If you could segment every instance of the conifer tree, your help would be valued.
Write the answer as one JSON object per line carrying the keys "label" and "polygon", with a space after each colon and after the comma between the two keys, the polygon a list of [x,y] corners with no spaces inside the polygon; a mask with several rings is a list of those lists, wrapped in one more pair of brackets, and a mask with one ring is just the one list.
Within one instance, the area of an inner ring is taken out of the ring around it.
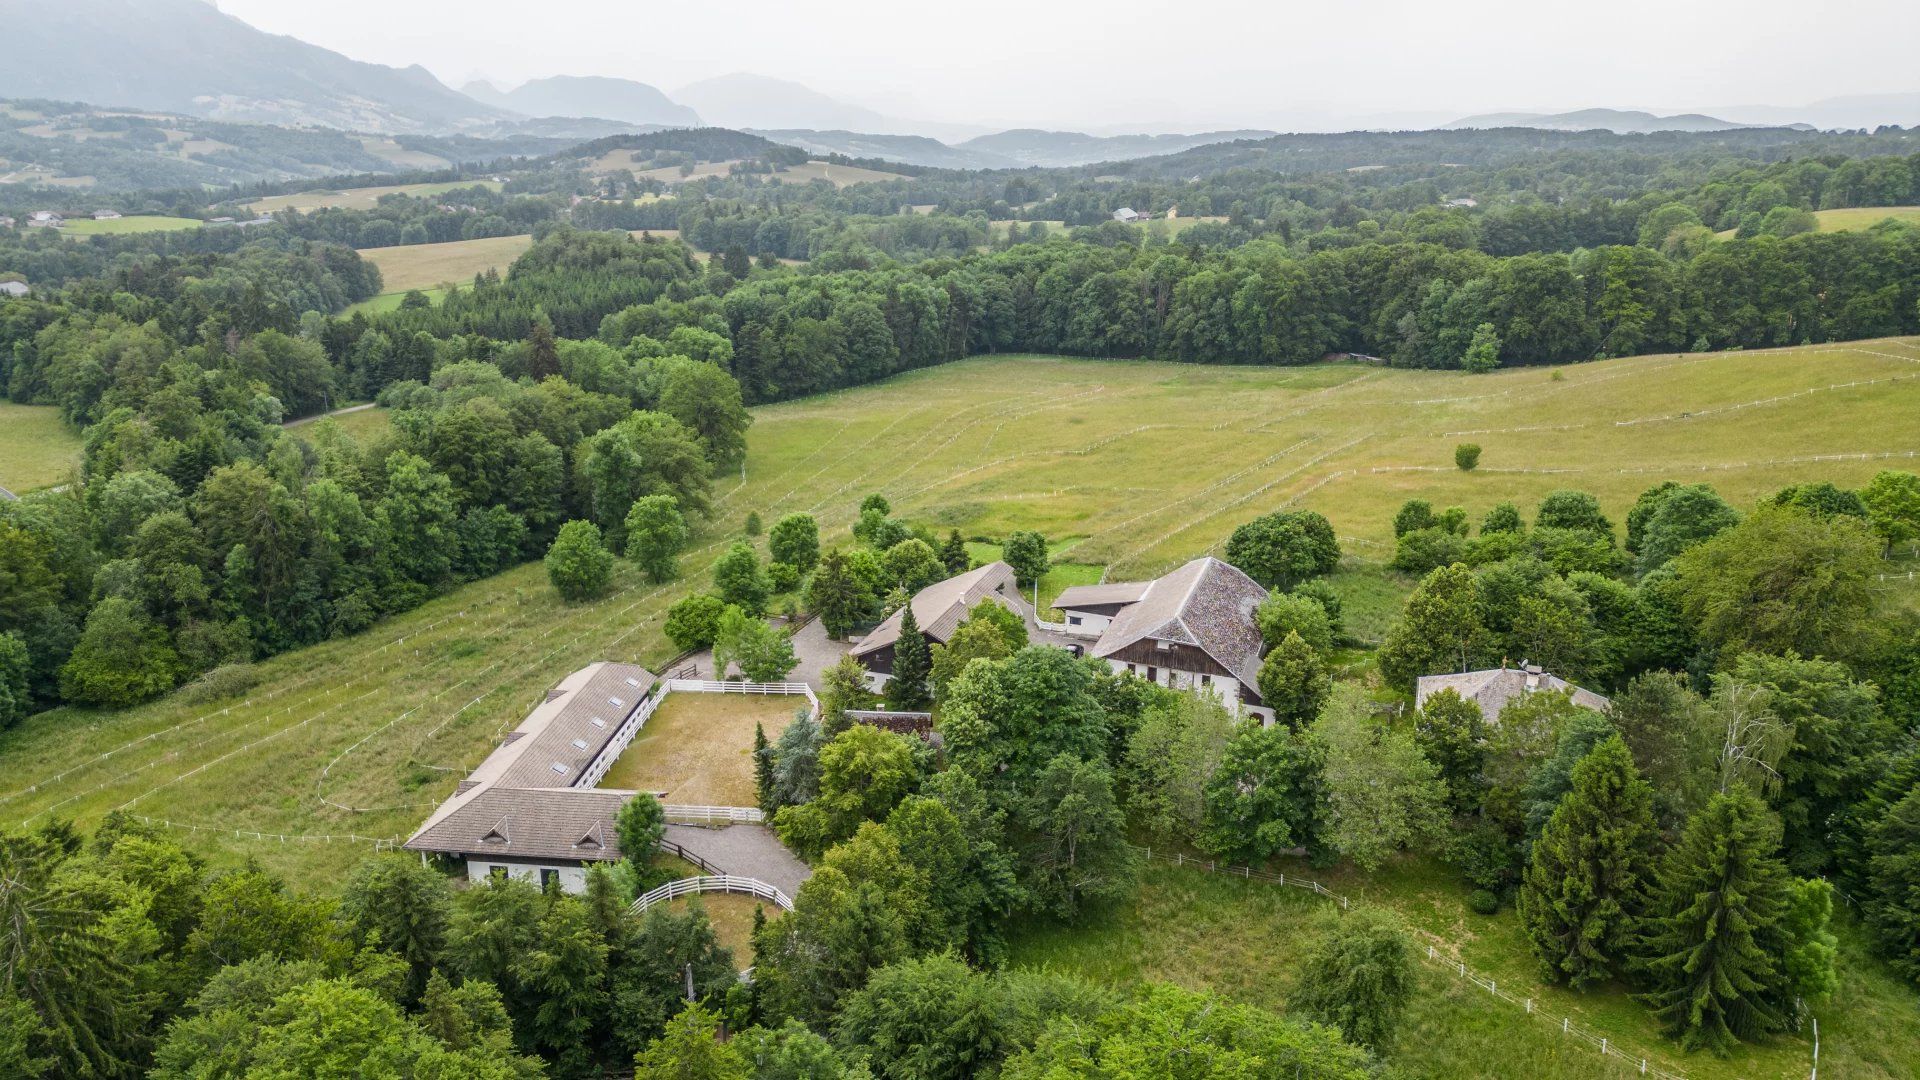
{"label": "conifer tree", "polygon": [[895,644],[892,676],[885,689],[887,703],[895,709],[914,709],[922,707],[929,701],[928,681],[931,665],[930,646],[918,626],[912,607],[909,603],[903,606],[899,638]]}
{"label": "conifer tree", "polygon": [[757,804],[765,810],[769,801],[772,777],[772,761],[768,739],[765,734],[763,724],[756,720],[752,753],[753,757],[757,800]]}
{"label": "conifer tree", "polygon": [[550,318],[543,311],[538,314],[529,331],[526,341],[528,347],[527,360],[528,374],[536,381],[561,374],[554,327]]}
{"label": "conifer tree", "polygon": [[1786,1024],[1780,1005],[1788,979],[1775,962],[1786,944],[1780,926],[1791,897],[1792,883],[1776,854],[1782,834],[1778,819],[1749,791],[1716,794],[1690,822],[1682,841],[1667,857],[1639,947],[1639,962],[1650,990],[1643,997],[1658,1019],[1690,1049],[1707,1048],[1724,1055],[1737,1041],[1779,1030]]}
{"label": "conifer tree", "polygon": [[964,573],[971,568],[971,556],[967,549],[963,538],[958,529],[953,529],[941,548],[939,553],[942,562],[950,574]]}
{"label": "conifer tree", "polygon": [[1559,804],[1536,844],[1518,896],[1518,908],[1531,945],[1549,980],[1580,987],[1615,975],[1626,958],[1643,904],[1648,852],[1655,833],[1651,787],[1639,776],[1624,741],[1617,734],[1596,746],[1572,771],[1572,788]]}

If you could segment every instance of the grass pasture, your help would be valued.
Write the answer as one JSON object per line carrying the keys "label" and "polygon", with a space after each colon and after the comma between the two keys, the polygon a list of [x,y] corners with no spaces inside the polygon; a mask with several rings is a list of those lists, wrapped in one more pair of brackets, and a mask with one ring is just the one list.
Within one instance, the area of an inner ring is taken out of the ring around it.
{"label": "grass pasture", "polygon": [[414,289],[425,290],[448,284],[469,284],[475,275],[493,269],[504,272],[513,261],[532,246],[532,236],[523,234],[428,244],[362,249],[360,255],[380,269],[385,294],[402,294]]}
{"label": "grass pasture", "polygon": [[[661,666],[675,654],[660,625],[671,602],[710,583],[708,569],[754,510],[767,522],[794,510],[816,514],[827,544],[845,543],[863,495],[884,492],[903,519],[988,538],[1026,527],[1045,532],[1081,566],[1107,566],[1113,579],[1151,574],[1218,547],[1237,522],[1291,504],[1327,512],[1351,557],[1335,581],[1359,637],[1382,633],[1406,584],[1376,567],[1390,550],[1392,511],[1410,495],[1467,507],[1475,518],[1502,498],[1530,507],[1552,488],[1592,489],[1618,524],[1638,492],[1665,478],[1710,480],[1737,506],[1791,482],[1825,479],[1858,486],[1880,468],[1920,466],[1904,455],[1920,449],[1920,341],[1904,339],[1781,351],[1636,358],[1480,376],[1342,365],[1254,368],[992,356],[910,373],[881,384],[756,409],[745,474],[715,481],[716,517],[696,534],[677,581],[657,587],[622,562],[605,597],[579,606],[559,602],[538,562],[463,587],[359,635],[258,662],[250,686],[196,699],[182,693],[124,711],[59,708],[0,732],[0,820],[18,824],[62,816],[90,826],[117,807],[167,821],[216,862],[255,857],[303,886],[330,887],[371,845],[322,836],[405,837],[558,678],[597,659]],[[30,443],[0,412],[0,483],[11,485]],[[1486,447],[1479,471],[1453,468],[1452,446],[1468,439]],[[381,409],[333,421],[383,422]]]}
{"label": "grass pasture", "polygon": [[65,424],[55,406],[17,404],[0,400],[0,486],[17,494],[62,483],[79,463],[82,445],[79,433]]}
{"label": "grass pasture", "polygon": [[416,197],[426,197],[477,186],[499,191],[504,185],[492,180],[470,180],[457,182],[377,186],[337,190],[318,190],[262,198],[250,204],[248,208],[259,214],[288,210],[303,212],[324,208],[373,209],[385,195],[398,194]]}
{"label": "grass pasture", "polygon": [[[1865,230],[1888,220],[1920,226],[1920,206],[1901,207],[1864,207],[1821,210],[1813,212],[1818,232],[1824,233]],[[1715,234],[1722,239],[1732,239],[1738,230],[1726,230]]]}
{"label": "grass pasture", "polygon": [[604,788],[662,793],[662,801],[673,805],[754,807],[758,803],[751,755],[755,722],[761,724],[769,741],[776,739],[806,700],[799,696],[682,692],[669,694],[597,786]]}
{"label": "grass pasture", "polygon": [[[1637,1075],[1637,1070],[1559,1032],[1561,1017],[1601,1034],[1650,1064],[1700,1080],[1802,1080],[1808,1075],[1812,1044],[1802,1036],[1778,1036],[1724,1059],[1680,1052],[1620,986],[1573,992],[1542,987],[1512,910],[1489,917],[1466,912],[1459,884],[1436,863],[1410,862],[1367,876],[1310,870],[1304,863],[1283,869],[1315,879],[1359,902],[1389,905],[1407,919],[1423,944],[1444,939],[1461,947],[1453,956],[1509,991],[1535,1000],[1534,1016],[1425,961],[1392,1061],[1413,1078],[1542,1077],[1584,1080]],[[1013,964],[1045,966],[1121,986],[1144,980],[1162,980],[1279,1010],[1297,981],[1304,950],[1334,915],[1334,903],[1304,890],[1155,863],[1146,870],[1138,899],[1078,929],[1030,927],[1009,942]],[[1833,1000],[1815,1009],[1822,1035],[1822,1075],[1878,1080],[1909,1076],[1920,1055],[1920,1032],[1910,1020],[1920,1001],[1883,967],[1865,955],[1857,927],[1841,926],[1843,986]]]}
{"label": "grass pasture", "polygon": [[198,219],[153,215],[130,215],[115,219],[102,220],[79,218],[69,220],[61,232],[68,236],[124,235],[164,231],[179,231],[204,227],[204,223]]}

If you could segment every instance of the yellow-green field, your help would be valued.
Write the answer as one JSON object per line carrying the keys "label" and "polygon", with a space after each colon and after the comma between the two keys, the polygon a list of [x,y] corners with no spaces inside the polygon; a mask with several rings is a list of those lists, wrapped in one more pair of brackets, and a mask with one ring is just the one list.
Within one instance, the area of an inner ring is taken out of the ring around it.
{"label": "yellow-green field", "polygon": [[377,205],[380,198],[392,194],[422,197],[478,186],[500,191],[503,185],[491,180],[471,180],[445,183],[378,186],[337,190],[322,190],[262,198],[251,203],[249,208],[257,213],[291,210],[302,212],[323,208],[370,209]]}
{"label": "yellow-green field", "polygon": [[[1864,207],[1822,210],[1813,212],[1820,233],[1865,230],[1888,220],[1920,225],[1920,207]],[[1731,239],[1738,230],[1725,230],[1715,235],[1722,239]]]}
{"label": "yellow-green field", "polygon": [[88,218],[70,219],[61,232],[69,236],[122,235],[161,231],[175,231],[199,228],[205,223],[197,219],[166,216],[142,215],[131,215],[115,219],[99,220]]}
{"label": "yellow-green field", "polygon": [[[716,479],[716,518],[696,536],[679,581],[655,587],[622,562],[607,597],[579,606],[560,603],[537,562],[464,587],[367,632],[261,662],[252,689],[204,702],[175,696],[122,712],[56,709],[0,734],[0,821],[68,816],[90,824],[118,806],[167,820],[218,860],[255,856],[304,885],[335,882],[366,845],[275,839],[280,834],[404,837],[558,678],[598,658],[660,666],[676,652],[660,631],[667,605],[710,582],[708,568],[754,510],[767,522],[794,510],[817,514],[827,543],[843,543],[865,493],[884,492],[904,519],[995,539],[1016,528],[1039,529],[1080,564],[1106,565],[1114,578],[1150,574],[1219,546],[1238,522],[1290,505],[1328,513],[1348,552],[1373,561],[1344,576],[1377,609],[1363,636],[1381,633],[1397,584],[1373,567],[1390,552],[1392,511],[1410,495],[1480,513],[1505,498],[1530,506],[1557,486],[1592,489],[1618,523],[1639,491],[1665,478],[1710,481],[1738,505],[1792,482],[1822,479],[1858,486],[1880,468],[1919,466],[1920,340],[1898,339],[1810,349],[1638,358],[1474,376],[1341,365],[1257,369],[1031,357],[981,358],[912,373],[877,385],[756,409],[745,477]],[[1453,445],[1470,439],[1486,447],[1479,471],[1461,474],[1451,463]]]}
{"label": "yellow-green field", "polygon": [[735,966],[742,969],[752,967],[755,963],[751,937],[755,909],[763,910],[769,920],[780,917],[780,908],[749,895],[719,892],[708,892],[668,903],[671,908],[681,911],[697,906],[704,910],[721,945],[732,950]]}
{"label": "yellow-green field", "polygon": [[[360,249],[359,254],[382,270],[383,294],[354,306],[353,310],[372,313],[395,309],[406,292],[418,289],[438,300],[443,294],[437,287],[448,284],[467,286],[475,275],[494,269],[504,274],[514,260],[532,246],[533,238],[528,234],[427,244]],[[631,235],[678,239],[678,229],[635,230]]]}
{"label": "yellow-green field", "polygon": [[49,406],[21,405],[0,400],[0,486],[17,494],[64,482],[79,463],[82,443],[79,434],[62,421],[57,408]]}

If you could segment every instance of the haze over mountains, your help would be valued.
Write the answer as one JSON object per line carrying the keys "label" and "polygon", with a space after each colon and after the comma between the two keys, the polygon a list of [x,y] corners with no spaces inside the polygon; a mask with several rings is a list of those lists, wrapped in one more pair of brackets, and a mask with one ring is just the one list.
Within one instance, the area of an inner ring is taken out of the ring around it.
{"label": "haze over mountains", "polygon": [[[927,122],[848,102],[794,81],[741,71],[698,80],[668,92],[639,79],[562,73],[503,88],[481,79],[454,90],[420,66],[400,68],[362,62],[291,37],[264,33],[203,0],[0,0],[0,17],[9,28],[8,62],[0,67],[0,98],[42,98],[167,111],[215,119],[343,129],[371,133],[596,135],[627,130],[712,124],[760,133],[814,152],[954,168],[1060,167],[1176,153],[1198,146],[1273,134],[1262,128],[1175,134],[1104,134],[1025,128],[1006,130]],[[1797,108],[1755,104],[1668,115],[1628,108],[1481,113],[1440,126],[1452,128],[1518,126],[1568,131],[1602,128],[1617,132],[1716,131],[1754,125],[1856,127],[1887,123],[1920,124],[1920,93],[1840,96]]]}

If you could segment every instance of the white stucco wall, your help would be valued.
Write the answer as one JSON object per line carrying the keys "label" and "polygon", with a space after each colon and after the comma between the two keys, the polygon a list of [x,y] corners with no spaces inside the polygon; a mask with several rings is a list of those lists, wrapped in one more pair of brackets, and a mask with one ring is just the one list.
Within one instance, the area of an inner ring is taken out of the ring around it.
{"label": "white stucco wall", "polygon": [[586,888],[585,866],[555,864],[547,866],[515,863],[493,863],[469,858],[466,863],[470,882],[484,883],[491,875],[495,867],[504,868],[510,878],[527,881],[537,886],[541,883],[541,869],[558,871],[560,888],[566,892],[576,894],[584,893]]}

